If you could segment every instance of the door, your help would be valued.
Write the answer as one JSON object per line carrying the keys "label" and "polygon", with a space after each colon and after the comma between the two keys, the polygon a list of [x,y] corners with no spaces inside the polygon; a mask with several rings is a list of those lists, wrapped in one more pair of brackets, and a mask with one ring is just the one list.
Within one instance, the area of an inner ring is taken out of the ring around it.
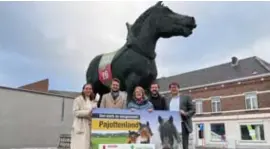
{"label": "door", "polygon": [[196,133],[196,146],[204,146],[205,144],[204,140],[205,142],[204,124],[203,123],[199,123],[201,124],[196,124],[196,131],[195,129]]}

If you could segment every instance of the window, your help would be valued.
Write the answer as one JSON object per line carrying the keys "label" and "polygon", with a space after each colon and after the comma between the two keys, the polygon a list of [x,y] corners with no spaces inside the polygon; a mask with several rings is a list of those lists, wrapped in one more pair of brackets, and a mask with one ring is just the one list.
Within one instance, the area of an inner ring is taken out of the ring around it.
{"label": "window", "polygon": [[249,93],[245,94],[245,99],[246,109],[252,110],[253,109],[257,109],[258,107],[257,94],[255,93]]}
{"label": "window", "polygon": [[197,100],[195,101],[196,109],[196,114],[202,114],[203,112],[203,101],[201,100]]}
{"label": "window", "polygon": [[220,97],[213,97],[212,100],[212,112],[220,112],[221,110],[221,104]]}
{"label": "window", "polygon": [[210,124],[211,132],[211,140],[214,141],[223,141],[225,136],[225,127],[224,123],[216,123],[214,124]]}
{"label": "window", "polygon": [[264,129],[263,124],[242,124],[240,125],[241,133],[241,140],[259,141],[261,141],[265,140],[264,131]]}

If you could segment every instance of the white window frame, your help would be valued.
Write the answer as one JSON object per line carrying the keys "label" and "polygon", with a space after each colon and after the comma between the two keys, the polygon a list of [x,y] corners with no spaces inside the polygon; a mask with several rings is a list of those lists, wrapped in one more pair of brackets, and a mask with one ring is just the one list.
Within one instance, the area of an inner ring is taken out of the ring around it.
{"label": "white window frame", "polygon": [[[265,143],[267,138],[266,139],[265,126],[263,122],[249,122],[251,123],[247,122],[243,122],[245,123],[239,123],[239,128],[240,132],[239,130],[240,135],[239,133],[240,137],[240,141],[243,142],[256,142]],[[242,136],[241,127],[243,125],[262,125],[263,126],[264,140],[242,140]]]}
{"label": "white window frame", "polygon": [[[195,103],[196,114],[202,114],[203,112],[203,100],[201,99],[197,99],[196,98]],[[199,109],[201,110],[198,110]]]}
{"label": "white window frame", "polygon": [[[211,105],[212,111],[213,113],[217,113],[221,112],[221,100],[220,96],[214,96],[216,97],[211,97]],[[217,107],[218,104],[216,103],[220,103],[219,104],[220,107],[218,109],[218,105]],[[213,107],[213,103],[215,103],[215,107]],[[219,111],[217,110],[219,109]]]}
{"label": "white window frame", "polygon": [[[256,92],[247,92],[249,93],[245,93],[245,104],[246,110],[255,110],[259,108],[258,105],[258,97]],[[250,107],[249,109],[247,104],[248,104],[247,100],[251,100],[248,102],[252,105],[248,106]]]}
{"label": "white window frame", "polygon": [[225,136],[226,138],[226,126],[225,122],[217,122],[215,123],[211,123],[209,124],[210,130],[210,141],[213,142],[223,142],[223,140],[221,138],[219,139],[212,138],[212,136],[211,131],[212,133],[211,129],[211,125],[219,124],[223,124],[224,126]]}

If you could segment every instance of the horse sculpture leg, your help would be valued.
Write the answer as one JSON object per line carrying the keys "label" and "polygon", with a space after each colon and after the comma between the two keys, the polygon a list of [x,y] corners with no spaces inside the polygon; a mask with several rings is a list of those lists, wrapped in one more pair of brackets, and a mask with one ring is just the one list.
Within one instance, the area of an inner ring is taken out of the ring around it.
{"label": "horse sculpture leg", "polygon": [[125,81],[126,89],[128,95],[127,96],[127,101],[128,101],[127,103],[132,100],[133,97],[132,97],[134,89],[138,84],[139,82],[140,77],[136,74],[135,73],[131,73],[126,79]]}

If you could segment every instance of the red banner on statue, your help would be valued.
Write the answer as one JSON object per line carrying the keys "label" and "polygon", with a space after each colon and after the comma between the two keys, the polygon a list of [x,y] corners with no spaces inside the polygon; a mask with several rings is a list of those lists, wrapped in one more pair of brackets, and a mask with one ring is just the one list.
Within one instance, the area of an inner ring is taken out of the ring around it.
{"label": "red banner on statue", "polygon": [[105,85],[109,87],[111,83],[112,77],[111,64],[109,64],[105,66],[106,67],[102,69],[101,67],[98,71],[99,75],[99,80]]}
{"label": "red banner on statue", "polygon": [[106,54],[103,54],[100,61],[98,71],[99,79],[105,86],[110,87],[113,75],[112,76],[112,71],[111,64],[114,57],[117,51],[109,53]]}

